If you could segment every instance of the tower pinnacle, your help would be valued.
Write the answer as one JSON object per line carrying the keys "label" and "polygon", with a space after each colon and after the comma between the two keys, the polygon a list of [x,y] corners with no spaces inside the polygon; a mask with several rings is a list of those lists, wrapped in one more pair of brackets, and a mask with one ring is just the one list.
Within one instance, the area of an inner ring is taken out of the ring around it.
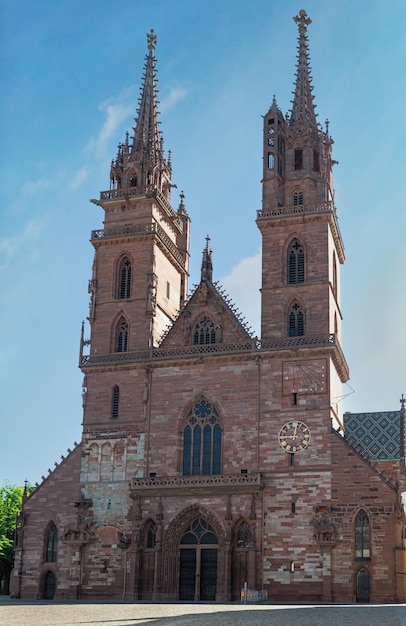
{"label": "tower pinnacle", "polygon": [[298,25],[299,34],[298,41],[297,70],[293,104],[290,119],[290,126],[302,124],[307,124],[313,127],[317,126],[315,107],[313,103],[314,98],[312,94],[313,89],[311,81],[310,62],[308,48],[307,26],[312,22],[303,9],[293,19]]}
{"label": "tower pinnacle", "polygon": [[171,177],[171,161],[164,159],[163,140],[159,127],[159,114],[158,109],[155,49],[157,44],[157,38],[153,29],[147,35],[147,42],[148,52],[145,58],[143,81],[140,91],[139,106],[135,120],[134,134],[130,141],[127,133],[125,142],[119,144],[116,160],[112,162],[111,175],[112,188],[118,188],[138,187],[141,194],[156,188],[165,196],[166,200],[170,201]]}
{"label": "tower pinnacle", "polygon": [[210,238],[208,234],[206,237],[206,245],[203,251],[203,256],[201,270],[201,281],[207,281],[212,282],[212,272],[213,268],[212,263],[212,251],[209,247]]}

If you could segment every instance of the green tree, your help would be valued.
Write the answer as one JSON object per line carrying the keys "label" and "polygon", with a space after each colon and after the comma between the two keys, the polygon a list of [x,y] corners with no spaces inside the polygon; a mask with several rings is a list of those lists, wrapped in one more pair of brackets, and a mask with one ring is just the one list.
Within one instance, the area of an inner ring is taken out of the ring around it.
{"label": "green tree", "polygon": [[20,513],[23,501],[24,487],[15,486],[15,485],[6,484],[0,488],[0,593],[9,594],[10,577],[14,562],[14,542],[16,527],[16,521],[17,517]]}

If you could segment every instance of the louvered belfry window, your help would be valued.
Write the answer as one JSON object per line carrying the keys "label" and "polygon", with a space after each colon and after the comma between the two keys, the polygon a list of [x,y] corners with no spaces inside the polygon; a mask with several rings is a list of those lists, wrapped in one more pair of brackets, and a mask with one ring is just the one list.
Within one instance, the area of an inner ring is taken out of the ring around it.
{"label": "louvered belfry window", "polygon": [[289,248],[288,255],[288,283],[293,284],[304,283],[304,261],[305,263],[303,246],[298,239],[294,239],[291,244]]}
{"label": "louvered belfry window", "polygon": [[112,400],[112,413],[111,415],[112,419],[118,419],[119,415],[119,407],[120,391],[118,386],[117,385],[113,387]]}
{"label": "louvered belfry window", "polygon": [[294,303],[290,310],[288,324],[288,332],[289,336],[304,336],[304,315],[302,309],[298,303]]}
{"label": "louvered belfry window", "polygon": [[124,317],[121,317],[117,326],[116,345],[116,352],[127,352],[128,348],[128,324]]}
{"label": "louvered belfry window", "polygon": [[126,257],[120,263],[118,276],[119,280],[118,291],[118,299],[127,299],[131,297],[131,290],[132,268],[131,261]]}

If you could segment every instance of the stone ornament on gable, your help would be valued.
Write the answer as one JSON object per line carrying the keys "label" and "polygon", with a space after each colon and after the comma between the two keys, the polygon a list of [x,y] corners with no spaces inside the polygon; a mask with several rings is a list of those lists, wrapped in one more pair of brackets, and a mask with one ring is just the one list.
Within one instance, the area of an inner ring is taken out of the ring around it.
{"label": "stone ornament on gable", "polygon": [[95,521],[91,518],[86,516],[79,512],[75,521],[67,523],[64,527],[63,534],[63,539],[68,542],[71,541],[84,543],[89,541],[93,539],[95,535],[91,527],[95,525]]}

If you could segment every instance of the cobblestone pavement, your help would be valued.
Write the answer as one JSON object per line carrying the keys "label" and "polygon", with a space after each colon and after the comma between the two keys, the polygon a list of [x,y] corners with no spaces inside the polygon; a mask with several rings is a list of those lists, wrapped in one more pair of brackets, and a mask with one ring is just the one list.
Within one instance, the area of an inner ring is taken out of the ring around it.
{"label": "cobblestone pavement", "polygon": [[158,626],[326,626],[351,626],[361,624],[368,626],[406,626],[406,605],[300,605],[271,605],[241,606],[237,604],[158,604],[136,603],[112,603],[32,601],[0,599],[0,624],[6,626],[141,626],[145,625]]}

